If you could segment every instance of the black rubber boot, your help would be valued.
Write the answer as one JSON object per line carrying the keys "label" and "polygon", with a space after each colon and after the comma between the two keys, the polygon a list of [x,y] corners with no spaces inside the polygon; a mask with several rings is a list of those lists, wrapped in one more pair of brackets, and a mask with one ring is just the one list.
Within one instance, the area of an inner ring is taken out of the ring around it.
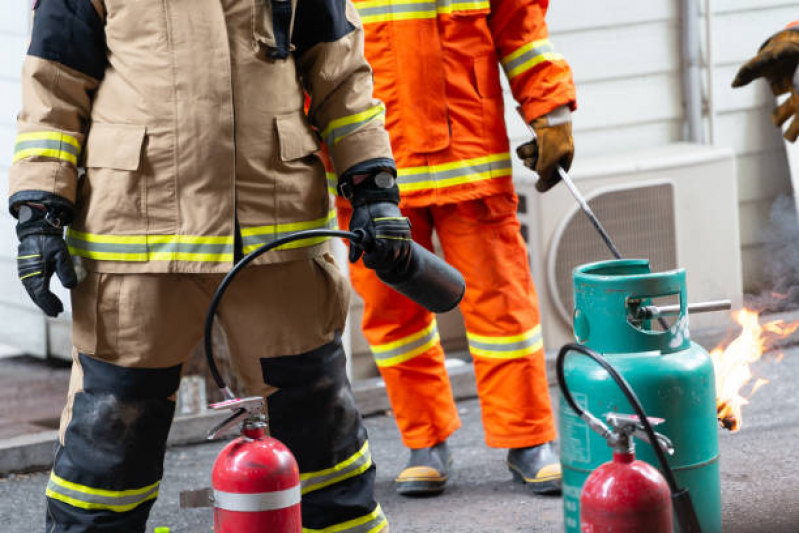
{"label": "black rubber boot", "polygon": [[513,480],[524,484],[537,494],[548,495],[561,495],[562,476],[559,456],[552,441],[541,445],[525,448],[509,449],[507,459],[507,465],[513,476]]}
{"label": "black rubber boot", "polygon": [[409,496],[437,495],[443,492],[447,481],[453,460],[450,452],[445,441],[432,447],[410,450],[410,458],[408,464],[395,480],[396,489],[399,494]]}

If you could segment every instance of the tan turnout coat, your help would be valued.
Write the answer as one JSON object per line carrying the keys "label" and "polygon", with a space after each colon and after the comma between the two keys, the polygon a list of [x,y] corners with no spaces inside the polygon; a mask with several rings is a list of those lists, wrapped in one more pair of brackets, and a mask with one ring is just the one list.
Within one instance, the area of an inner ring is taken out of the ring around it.
{"label": "tan turnout coat", "polygon": [[[77,205],[77,215],[66,236],[72,254],[82,257],[90,270],[116,273],[225,272],[232,266],[236,216],[239,222],[245,252],[290,232],[335,225],[323,167],[316,155],[321,135],[331,141],[330,152],[338,175],[358,163],[391,156],[388,137],[383,128],[384,107],[372,97],[372,73],[363,56],[363,33],[357,13],[348,0],[317,3],[345,5],[347,33],[303,49],[295,50],[285,60],[268,57],[276,44],[270,0],[84,0],[92,5],[101,24],[104,68],[93,73],[76,61],[62,61],[58,53],[29,52],[23,70],[23,106],[18,123],[19,134],[9,181],[12,201],[39,191],[54,193]],[[327,244],[317,241],[301,241],[263,257],[260,262],[286,261],[319,255]],[[297,33],[297,10],[315,3],[292,0],[292,22]],[[311,95],[313,105],[308,116],[303,111],[304,91]],[[37,41],[37,17],[31,41]]]}

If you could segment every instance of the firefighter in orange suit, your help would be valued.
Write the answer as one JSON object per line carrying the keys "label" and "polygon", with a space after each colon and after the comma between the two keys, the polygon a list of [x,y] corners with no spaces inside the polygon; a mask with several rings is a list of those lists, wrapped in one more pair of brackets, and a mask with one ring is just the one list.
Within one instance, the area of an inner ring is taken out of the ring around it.
{"label": "firefighter in orange suit", "polygon": [[[538,191],[545,191],[558,183],[557,164],[569,169],[573,153],[570,114],[575,107],[575,91],[570,68],[549,39],[545,22],[548,0],[477,0],[468,2],[404,0],[354,0],[365,29],[366,55],[375,72],[375,94],[386,103],[385,118],[397,164],[403,212],[411,221],[413,238],[430,249],[432,232],[438,235],[446,260],[463,273],[468,287],[461,305],[474,364],[487,445],[509,449],[507,463],[515,480],[525,482],[535,493],[559,493],[561,474],[554,443],[556,433],[548,391],[537,299],[516,214],[517,200],[511,180],[511,157],[505,122],[499,67],[504,70],[525,121],[533,127],[537,139],[518,148],[519,156],[539,174]],[[444,489],[452,460],[446,445],[447,438],[460,427],[434,315],[382,285],[373,273],[356,264],[351,269],[352,284],[365,301],[363,329],[385,383],[404,443],[411,451],[408,465],[395,480],[400,494],[438,493]],[[350,218],[349,208],[340,202],[340,222],[345,225]],[[331,148],[338,140],[332,131],[322,136]]]}
{"label": "firefighter in orange suit", "polygon": [[772,114],[772,120],[776,126],[780,126],[788,120],[792,119],[784,134],[785,139],[794,143],[799,136],[799,20],[791,23],[783,30],[773,35],[760,47],[759,53],[740,68],[732,84],[735,87],[745,86],[755,79],[764,78],[769,84],[774,95],[778,96],[788,93],[788,97]]}
{"label": "firefighter in orange suit", "polygon": [[[148,514],[159,492],[166,443],[182,368],[201,336],[205,311],[223,276],[243,254],[298,230],[335,226],[315,129],[335,132],[337,143],[330,149],[334,166],[351,193],[357,225],[375,242],[363,259],[381,272],[406,259],[410,229],[400,212],[393,160],[378,101],[373,98],[371,70],[363,55],[363,30],[350,0],[38,0],[22,80],[23,101],[10,177],[10,210],[18,219],[18,275],[34,302],[51,317],[62,311],[62,303],[48,289],[54,272],[72,292],[74,363],[54,464],[47,488],[47,533],[145,533]],[[340,335],[348,304],[348,288],[323,241],[306,238],[265,255],[243,271],[220,308],[220,320],[228,334],[232,361],[250,394],[266,395],[271,434],[288,445],[298,460],[303,487],[284,495],[288,506],[302,499],[303,532],[388,532],[388,523],[374,496],[375,471],[366,434],[347,381]],[[374,218],[392,218],[392,240],[382,238]],[[72,259],[81,257],[89,276],[78,284]],[[316,104],[307,117],[303,109],[306,91]],[[250,510],[271,510],[271,499]]]}

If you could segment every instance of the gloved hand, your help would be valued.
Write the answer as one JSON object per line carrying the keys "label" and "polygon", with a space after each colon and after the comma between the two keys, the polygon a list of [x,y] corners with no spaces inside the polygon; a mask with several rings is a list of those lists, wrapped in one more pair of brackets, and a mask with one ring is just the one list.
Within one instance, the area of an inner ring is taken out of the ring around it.
{"label": "gloved hand", "polygon": [[555,186],[561,179],[557,169],[558,164],[568,171],[571,165],[574,154],[574,146],[572,134],[571,113],[567,106],[563,106],[548,114],[533,121],[531,125],[535,135],[532,141],[521,145],[517,149],[517,154],[527,167],[538,172],[539,179],[536,183],[536,189],[543,193]]}
{"label": "gloved hand", "polygon": [[349,261],[353,263],[363,256],[364,266],[379,272],[404,272],[410,265],[412,256],[411,247],[412,242],[410,221],[399,210],[399,190],[392,175],[384,171],[380,171],[371,176],[344,177],[339,184],[339,193],[351,202],[353,211],[349,226],[350,231],[362,231],[365,237],[362,243],[350,243]]}
{"label": "gloved hand", "polygon": [[791,117],[795,117],[784,135],[788,141],[793,142],[799,137],[799,67],[799,26],[778,32],[767,40],[760,48],[758,54],[741,67],[732,83],[733,88],[748,85],[752,80],[763,77],[769,82],[772,92],[776,96],[790,92],[789,98],[772,113],[772,119],[776,126],[780,126]]}
{"label": "gloved hand", "polygon": [[77,286],[78,280],[70,255],[63,237],[63,224],[71,219],[72,213],[54,210],[46,205],[37,203],[25,203],[20,206],[17,213],[18,221],[16,229],[19,242],[17,262],[19,277],[32,300],[49,316],[54,317],[63,311],[63,304],[49,289],[51,276],[55,272],[64,287],[71,289]]}

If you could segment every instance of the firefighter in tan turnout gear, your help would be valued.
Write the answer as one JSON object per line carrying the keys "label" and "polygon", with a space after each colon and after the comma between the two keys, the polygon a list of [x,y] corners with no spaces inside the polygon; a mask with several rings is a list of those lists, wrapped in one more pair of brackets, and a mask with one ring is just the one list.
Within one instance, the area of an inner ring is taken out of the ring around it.
{"label": "firefighter in tan turnout gear", "polygon": [[[338,142],[329,148],[337,173],[352,191],[358,224],[377,244],[363,258],[377,270],[403,260],[407,249],[374,234],[374,216],[400,217],[397,187],[385,179],[396,174],[379,102],[372,98],[372,73],[363,56],[362,27],[349,0],[137,0],[38,0],[23,76],[23,104],[10,179],[10,210],[18,218],[19,276],[34,301],[50,316],[58,315],[63,305],[48,289],[53,272],[72,291],[74,364],[54,467],[47,488],[47,532],[145,532],[147,515],[158,493],[166,441],[183,363],[200,337],[204,315],[213,291],[237,258],[263,244],[295,231],[334,225],[323,166],[317,157],[318,131],[335,131]],[[251,393],[267,395],[271,432],[295,453],[301,470],[304,531],[387,531],[387,522],[374,497],[374,469],[366,436],[347,381],[340,336],[348,303],[346,286],[323,241],[305,240],[261,257],[229,292],[219,315],[229,337],[233,363]],[[81,257],[89,276],[78,285],[72,258]],[[312,96],[310,115],[303,113],[304,91]]]}

